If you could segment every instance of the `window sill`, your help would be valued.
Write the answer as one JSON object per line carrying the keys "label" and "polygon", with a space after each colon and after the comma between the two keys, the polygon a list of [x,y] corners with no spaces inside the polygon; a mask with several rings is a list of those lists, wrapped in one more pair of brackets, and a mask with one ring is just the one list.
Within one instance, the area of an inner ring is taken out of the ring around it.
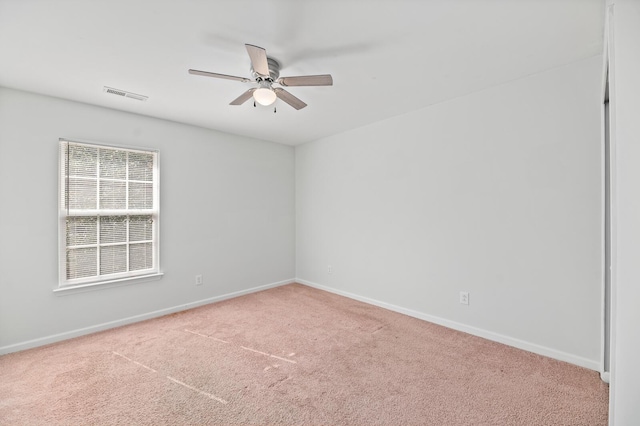
{"label": "window sill", "polygon": [[73,285],[55,288],[53,291],[56,295],[61,296],[110,288],[153,281],[160,280],[165,273],[159,272],[153,274],[131,277],[117,279],[77,285]]}

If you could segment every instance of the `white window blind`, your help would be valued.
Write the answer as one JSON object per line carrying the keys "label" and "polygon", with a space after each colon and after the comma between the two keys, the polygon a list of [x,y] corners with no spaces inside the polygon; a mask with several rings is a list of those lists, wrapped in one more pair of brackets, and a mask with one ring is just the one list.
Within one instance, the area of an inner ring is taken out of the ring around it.
{"label": "white window blind", "polygon": [[103,146],[60,140],[60,287],[89,284],[159,273],[158,236],[159,214],[158,204],[158,165],[157,152]]}

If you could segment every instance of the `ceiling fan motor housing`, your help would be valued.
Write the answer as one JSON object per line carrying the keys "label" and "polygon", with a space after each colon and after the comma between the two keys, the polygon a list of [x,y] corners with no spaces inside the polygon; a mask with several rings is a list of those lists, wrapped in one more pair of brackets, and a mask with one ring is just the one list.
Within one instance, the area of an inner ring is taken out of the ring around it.
{"label": "ceiling fan motor housing", "polygon": [[[279,77],[280,70],[281,66],[278,61],[271,57],[267,57],[268,66],[270,75],[267,79],[271,79],[271,82],[275,82]],[[254,70],[253,65],[250,69],[252,76],[257,80],[263,80],[266,78],[259,74]]]}

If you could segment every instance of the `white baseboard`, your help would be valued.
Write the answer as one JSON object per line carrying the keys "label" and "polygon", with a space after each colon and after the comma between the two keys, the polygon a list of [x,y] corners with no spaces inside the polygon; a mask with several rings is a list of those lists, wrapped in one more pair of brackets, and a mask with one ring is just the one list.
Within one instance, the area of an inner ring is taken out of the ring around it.
{"label": "white baseboard", "polygon": [[497,333],[438,317],[365,297],[339,290],[302,279],[296,278],[296,282],[312,287],[393,311],[473,335],[520,349],[576,365],[596,371],[600,371],[600,362],[571,354]]}
{"label": "white baseboard", "polygon": [[0,355],[16,352],[37,347],[109,329],[166,315],[221,301],[272,288],[288,284],[294,283],[295,279],[289,279],[243,290],[175,306],[155,311],[129,317],[96,325],[47,336],[1,347],[0,348]]}

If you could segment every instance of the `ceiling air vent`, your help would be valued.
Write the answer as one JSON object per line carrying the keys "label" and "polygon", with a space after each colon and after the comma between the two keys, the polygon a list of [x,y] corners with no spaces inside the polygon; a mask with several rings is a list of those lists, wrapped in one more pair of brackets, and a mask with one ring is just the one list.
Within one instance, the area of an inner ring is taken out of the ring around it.
{"label": "ceiling air vent", "polygon": [[149,98],[146,96],[137,94],[118,89],[113,88],[105,86],[103,88],[103,92],[123,97],[134,99],[140,101],[145,101]]}

